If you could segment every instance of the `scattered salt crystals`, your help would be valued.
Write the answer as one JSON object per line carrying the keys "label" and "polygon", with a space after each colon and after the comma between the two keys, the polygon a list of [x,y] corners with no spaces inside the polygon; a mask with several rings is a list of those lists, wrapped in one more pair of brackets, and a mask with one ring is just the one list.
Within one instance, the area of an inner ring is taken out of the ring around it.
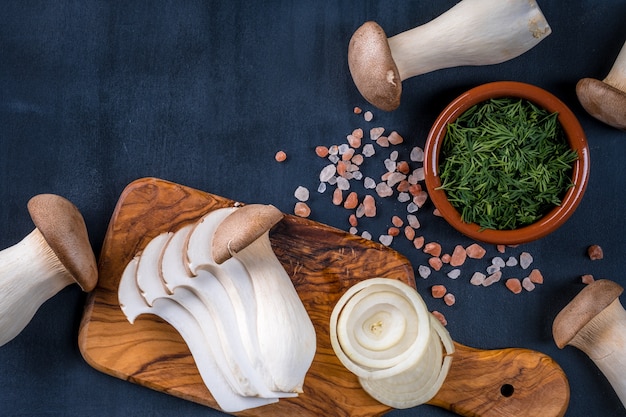
{"label": "scattered salt crystals", "polygon": [[419,207],[421,207],[424,205],[428,198],[428,195],[426,191],[421,191],[413,198],[413,202]]}
{"label": "scattered salt crystals", "polygon": [[383,198],[391,196],[393,193],[393,189],[383,182],[377,184],[375,188],[378,195]]}
{"label": "scattered salt crystals", "polygon": [[453,266],[460,266],[464,264],[466,260],[467,256],[467,253],[465,249],[462,245],[456,245],[450,259],[450,265]]}
{"label": "scattered salt crystals", "polygon": [[328,160],[334,164],[338,163],[340,159],[338,155],[329,155]]}
{"label": "scattered salt crystals", "polygon": [[500,257],[494,257],[492,260],[492,265],[500,268],[504,268],[506,265],[505,261]]}
{"label": "scattered salt crystals", "polygon": [[431,270],[428,266],[422,265],[421,264],[418,268],[418,275],[423,278],[425,279],[429,277],[432,271]]}
{"label": "scattered salt crystals", "polygon": [[362,172],[359,171],[355,171],[352,175],[353,179],[357,180],[361,180],[363,177],[363,176]]}
{"label": "scattered salt crystals", "polygon": [[389,147],[390,143],[387,136],[381,136],[376,140],[376,144],[380,146],[381,147]]}
{"label": "scattered salt crystals", "polygon": [[403,137],[395,131],[393,131],[388,137],[389,143],[391,143],[393,145],[397,145],[403,143]]}
{"label": "scattered salt crystals", "polygon": [[359,232],[358,231],[356,227],[352,227],[349,229],[349,233],[353,235],[355,235]]}
{"label": "scattered salt crystals", "polygon": [[324,193],[326,191],[327,187],[326,183],[325,182],[321,182],[318,187],[317,191],[320,193]]}
{"label": "scattered salt crystals", "polygon": [[446,319],[444,315],[438,311],[432,311],[431,313],[444,327],[448,324]]}
{"label": "scattered salt crystals", "polygon": [[395,161],[394,161],[390,159],[385,159],[384,163],[385,167],[388,172],[392,172],[396,171],[397,166]]}
{"label": "scattered salt crystals", "polygon": [[295,191],[294,195],[298,200],[303,202],[308,201],[310,195],[309,191],[306,187],[300,186],[298,186]]}
{"label": "scattered salt crystals", "polygon": [[297,216],[307,218],[305,217],[309,217],[311,210],[307,204],[299,201],[295,205],[294,210],[294,214]]}
{"label": "scattered salt crystals", "polygon": [[482,285],[486,287],[492,285],[492,284],[498,282],[501,278],[503,273],[499,270],[495,272],[486,277],[483,282]]}
{"label": "scattered salt crystals", "polygon": [[431,288],[431,294],[433,298],[443,298],[447,291],[446,287],[443,285],[439,284],[437,285],[433,285]]}
{"label": "scattered salt crystals", "polygon": [[506,280],[505,285],[509,290],[515,294],[519,294],[522,290],[522,285],[519,279],[517,278],[511,278]]}
{"label": "scattered salt crystals", "polygon": [[487,275],[488,274],[492,274],[498,271],[500,271],[500,266],[496,265],[491,265],[486,268]]}
{"label": "scattered salt crystals", "polygon": [[505,264],[506,264],[507,267],[513,267],[518,265],[518,262],[516,258],[512,256],[508,258]]}
{"label": "scattered salt crystals", "polygon": [[366,111],[364,114],[364,120],[368,122],[370,122],[373,118],[373,113],[370,111]]}
{"label": "scattered salt crystals", "polygon": [[413,244],[415,248],[419,250],[420,249],[424,246],[425,239],[423,236],[419,236],[414,238],[413,240]]}
{"label": "scattered salt crystals", "polygon": [[349,145],[353,148],[355,148],[355,149],[360,147],[362,142],[361,139],[361,138],[355,136],[351,134],[352,135],[347,135],[346,139],[347,139]]}
{"label": "scattered salt crystals", "polygon": [[443,298],[445,303],[447,306],[451,306],[455,304],[456,300],[454,295],[451,293],[447,293]]}
{"label": "scattered salt crystals", "polygon": [[351,160],[351,161],[353,165],[360,166],[364,161],[364,159],[363,155],[359,154],[354,154]]}
{"label": "scattered salt crystals", "polygon": [[398,151],[395,151],[395,150],[391,152],[390,155],[389,159],[391,159],[393,161],[397,161],[398,157]]}
{"label": "scattered salt crystals", "polygon": [[533,283],[538,284],[543,284],[544,280],[542,273],[537,269],[533,269],[529,275],[528,277]]}
{"label": "scattered salt crystals", "polygon": [[365,208],[364,204],[361,203],[357,208],[355,212],[355,214],[357,218],[362,218],[365,213]]}
{"label": "scattered salt crystals", "polygon": [[320,173],[319,178],[320,182],[328,182],[336,173],[336,166],[333,164],[325,166]]}
{"label": "scattered salt crystals", "polygon": [[520,265],[522,269],[527,269],[532,263],[533,262],[533,258],[531,254],[527,252],[522,252],[520,255]]}
{"label": "scattered salt crystals", "polygon": [[370,177],[365,177],[364,182],[363,184],[366,189],[375,189],[376,187],[376,181]]}
{"label": "scattered salt crystals", "polygon": [[364,157],[370,157],[374,155],[376,153],[375,150],[374,146],[371,144],[367,144],[363,147],[363,151],[362,153]]}
{"label": "scattered salt crystals", "polygon": [[527,291],[532,291],[535,289],[535,285],[528,276],[522,280],[522,287]]}
{"label": "scattered salt crystals", "polygon": [[350,185],[349,180],[343,177],[338,177],[337,180],[337,187],[342,190],[348,190],[350,189]]}
{"label": "scattered salt crystals", "polygon": [[381,235],[380,237],[379,235],[379,240],[383,245],[388,246],[393,242],[393,236],[389,235]]}
{"label": "scattered salt crystals", "polygon": [[417,216],[410,214],[406,217],[410,226],[415,229],[419,229],[420,227],[420,223],[417,217]]}
{"label": "scattered salt crystals", "polygon": [[407,193],[405,192],[401,192],[400,194],[399,192],[398,198],[397,198],[399,202],[403,203],[407,202],[411,200],[411,196]]}
{"label": "scattered salt crystals", "polygon": [[418,147],[414,147],[411,151],[410,156],[411,161],[416,162],[423,162],[424,160],[424,152],[422,148]]}
{"label": "scattered salt crystals", "polygon": [[455,268],[448,272],[447,276],[452,279],[457,279],[460,275],[461,274],[461,270],[457,268]]}
{"label": "scattered salt crystals", "polygon": [[419,209],[418,205],[413,202],[412,202],[407,205],[407,210],[409,213],[413,213],[418,211]]}
{"label": "scattered salt crystals", "polygon": [[375,141],[383,134],[385,129],[382,127],[375,127],[371,129],[370,130],[370,136],[371,140]]}
{"label": "scattered salt crystals", "polygon": [[363,200],[364,209],[364,215],[371,218],[376,216],[376,203],[374,199],[371,195],[366,195]]}
{"label": "scattered salt crystals", "polygon": [[467,256],[473,259],[482,259],[486,253],[486,251],[483,247],[476,243],[474,243],[467,247],[466,250]]}
{"label": "scattered salt crystals", "polygon": [[399,172],[394,172],[388,177],[387,182],[388,186],[393,187],[405,179],[407,179],[405,175]]}
{"label": "scattered salt crystals", "polygon": [[415,183],[422,181],[425,179],[425,176],[423,167],[421,167],[416,169],[412,172],[411,176]]}
{"label": "scattered salt crystals", "polygon": [[367,231],[363,231],[361,235],[361,237],[366,239],[370,240],[372,239],[372,235]]}
{"label": "scattered salt crystals", "polygon": [[343,155],[345,153],[350,149],[348,144],[345,144],[345,143],[338,146],[338,153],[339,155]]}
{"label": "scattered salt crystals", "polygon": [[470,280],[470,283],[477,286],[482,285],[486,278],[486,275],[480,272],[475,272],[472,276]]}
{"label": "scattered salt crystals", "polygon": [[504,253],[506,250],[506,246],[502,244],[498,244],[497,246],[496,244],[497,251],[501,253]]}
{"label": "scattered salt crystals", "polygon": [[415,237],[415,229],[408,225],[404,227],[404,233],[406,238],[412,242]]}
{"label": "scattered salt crystals", "polygon": [[593,283],[595,280],[594,276],[591,274],[585,274],[581,276],[582,283],[587,285]]}

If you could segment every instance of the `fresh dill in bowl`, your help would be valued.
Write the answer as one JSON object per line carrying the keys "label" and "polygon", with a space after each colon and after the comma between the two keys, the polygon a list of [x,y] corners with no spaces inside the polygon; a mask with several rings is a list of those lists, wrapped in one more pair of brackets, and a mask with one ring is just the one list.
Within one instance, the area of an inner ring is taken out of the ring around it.
{"label": "fresh dill in bowl", "polygon": [[511,230],[534,223],[555,206],[559,206],[566,191],[573,186],[572,177],[573,164],[579,156],[569,145],[558,120],[558,113],[551,113],[524,99],[504,97],[485,101],[472,106],[453,122],[448,124],[439,155],[439,175],[441,182],[439,189],[444,190],[451,205],[458,210],[464,222],[477,224],[484,229]]}

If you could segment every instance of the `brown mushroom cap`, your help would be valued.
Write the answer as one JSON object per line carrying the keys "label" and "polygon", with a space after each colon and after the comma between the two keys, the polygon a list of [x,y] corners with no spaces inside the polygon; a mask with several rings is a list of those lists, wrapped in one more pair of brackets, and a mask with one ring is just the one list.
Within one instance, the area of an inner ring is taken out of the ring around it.
{"label": "brown mushroom cap", "polygon": [[282,219],[285,215],[272,205],[252,204],[240,207],[222,221],[215,231],[212,244],[212,252],[214,260],[218,265],[231,258],[233,253],[239,252],[261,236]]}
{"label": "brown mushroom cap", "polygon": [[623,287],[612,281],[603,279],[595,281],[584,288],[556,317],[553,323],[553,337],[558,347],[562,348],[568,344],[584,326],[620,296],[623,291]]}
{"label": "brown mushroom cap", "polygon": [[626,92],[620,90],[602,81],[589,78],[583,78],[576,84],[576,92],[579,100],[584,109],[591,115],[597,119],[609,125],[626,131]]}
{"label": "brown mushroom cap", "polygon": [[89,292],[94,289],[97,283],[98,276],[96,259],[89,241],[87,230],[84,220],[78,209],[71,202],[64,198],[53,194],[40,194],[30,199],[27,206],[31,217],[35,225],[60,261],[70,273],[83,291]]}
{"label": "brown mushroom cap", "polygon": [[349,43],[348,54],[348,63],[351,74],[357,88],[364,98],[375,106],[385,111],[395,110],[400,104],[400,100],[402,89],[401,79],[396,65],[392,56],[385,32],[377,23],[370,21],[365,23],[355,31]]}

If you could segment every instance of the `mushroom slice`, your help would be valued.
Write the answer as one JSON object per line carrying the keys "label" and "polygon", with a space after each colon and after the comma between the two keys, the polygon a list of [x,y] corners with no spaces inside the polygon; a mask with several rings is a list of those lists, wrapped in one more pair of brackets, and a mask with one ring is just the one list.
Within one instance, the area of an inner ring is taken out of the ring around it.
{"label": "mushroom slice", "polygon": [[277,401],[273,399],[243,396],[236,393],[227,380],[210,348],[212,345],[203,332],[198,323],[191,313],[172,298],[154,298],[152,306],[148,305],[136,284],[136,274],[140,259],[136,256],[126,267],[120,281],[118,295],[121,308],[130,323],[133,323],[140,314],[154,314],[161,318],[174,327],[185,341],[191,353],[203,381],[222,410],[228,412],[236,412],[251,408],[262,406]]}

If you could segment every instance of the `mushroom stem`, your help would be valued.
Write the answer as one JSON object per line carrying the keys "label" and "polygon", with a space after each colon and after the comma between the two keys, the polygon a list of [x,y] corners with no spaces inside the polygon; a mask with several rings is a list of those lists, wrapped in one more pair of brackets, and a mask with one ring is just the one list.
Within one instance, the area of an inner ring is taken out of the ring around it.
{"label": "mushroom stem", "polygon": [[13,246],[0,251],[0,347],[18,335],[30,321],[40,306],[67,285],[76,282],[85,291],[91,291],[97,284],[97,268],[94,254],[90,245],[84,221],[77,208],[65,198],[52,194],[41,194],[32,198],[28,203],[28,210],[36,228],[21,241]]}
{"label": "mushroom stem", "polygon": [[38,229],[34,229],[31,233],[18,243],[0,252],[0,347],[16,337],[25,328],[41,305],[65,287],[74,282],[71,274],[67,271],[54,252],[47,243]]}
{"label": "mushroom stem", "polygon": [[608,74],[604,80],[605,83],[610,85],[622,91],[626,91],[626,42],[622,47],[622,48],[615,61],[611,69]]}
{"label": "mushroom stem", "polygon": [[399,106],[403,80],[435,70],[459,66],[492,65],[512,59],[529,50],[551,33],[551,29],[535,0],[463,0],[432,21],[387,39],[384,30],[374,22],[365,22],[352,36],[348,51],[348,62],[354,82],[365,99],[382,110],[391,111]]}
{"label": "mushroom stem", "polygon": [[626,405],[626,313],[618,298],[624,289],[619,285],[609,280],[598,280],[583,289],[556,317],[553,324],[553,336],[558,347],[562,348],[566,345],[574,346],[584,352],[598,367],[610,383],[623,404]]}
{"label": "mushroom stem", "polygon": [[535,0],[508,0],[504,1],[482,0],[463,0],[443,14],[428,23],[389,38],[388,42],[395,62],[402,80],[436,70],[458,66],[469,66],[497,64],[519,56],[540,42],[540,41],[552,31]]}

